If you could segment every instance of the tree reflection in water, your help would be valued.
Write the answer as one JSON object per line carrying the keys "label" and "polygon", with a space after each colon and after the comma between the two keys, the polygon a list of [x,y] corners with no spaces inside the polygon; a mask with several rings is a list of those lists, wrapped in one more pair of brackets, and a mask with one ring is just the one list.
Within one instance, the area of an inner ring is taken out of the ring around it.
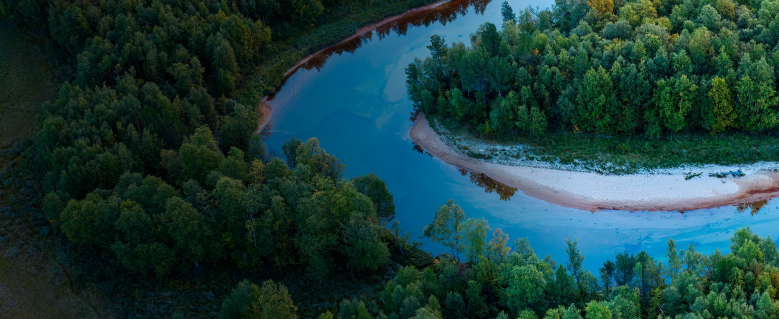
{"label": "tree reflection in water", "polygon": [[329,48],[317,55],[313,57],[301,67],[307,70],[315,69],[320,70],[325,64],[328,59],[334,54],[342,55],[345,52],[352,53],[364,44],[372,39],[374,34],[377,34],[380,40],[393,33],[400,35],[405,35],[410,27],[428,26],[434,23],[440,23],[444,25],[454,20],[459,16],[465,15],[472,6],[477,14],[483,14],[486,7],[492,0],[453,0],[432,9],[408,14],[401,18],[378,27],[374,30],[366,32],[350,40]]}
{"label": "tree reflection in water", "polygon": [[762,201],[758,201],[747,203],[746,203],[735,205],[738,212],[741,213],[745,212],[745,211],[749,210],[751,215],[754,215],[758,213],[768,202],[768,200],[760,200]]}
{"label": "tree reflection in water", "polygon": [[[474,173],[460,167],[458,170],[462,176],[470,175],[469,177],[471,182],[476,185],[485,189],[485,193],[497,193],[502,201],[509,201],[518,190],[517,188],[511,187],[495,180],[482,173]],[[412,142],[412,149],[421,154],[426,154],[432,158],[434,156],[425,150],[415,142]]]}
{"label": "tree reflection in water", "polygon": [[459,169],[460,173],[464,176],[470,173],[470,181],[476,185],[480,187],[484,188],[486,193],[497,193],[502,201],[508,201],[518,190],[517,188],[511,187],[495,180],[486,175],[482,173],[474,173],[469,171],[465,169]]}
{"label": "tree reflection in water", "polygon": [[[379,39],[382,39],[388,35],[394,33],[400,35],[405,35],[410,27],[427,26],[439,22],[444,25],[469,12],[471,6],[477,14],[483,14],[486,7],[492,0],[453,0],[432,9],[408,14],[401,18],[378,27],[374,30],[366,32],[349,40],[330,47],[312,57],[300,67],[306,70],[316,69],[318,71],[324,67],[328,59],[334,54],[352,53],[366,43],[372,39],[374,34],[378,35]],[[278,87],[282,87],[286,82],[295,72],[288,73],[282,80]],[[272,93],[268,95],[268,101],[274,100],[276,93]]]}
{"label": "tree reflection in water", "polygon": [[415,142],[412,142],[412,149],[417,152],[421,154],[425,154],[425,152],[428,156],[433,157],[432,155],[428,153],[420,146]]}

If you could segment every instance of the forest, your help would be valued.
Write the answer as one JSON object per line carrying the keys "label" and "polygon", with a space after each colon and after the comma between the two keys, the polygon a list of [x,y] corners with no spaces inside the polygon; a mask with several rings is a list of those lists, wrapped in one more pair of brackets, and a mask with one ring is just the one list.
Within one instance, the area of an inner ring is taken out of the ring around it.
{"label": "forest", "polygon": [[[583,267],[584,256],[579,249],[577,239],[567,239],[567,259],[558,263],[549,256],[538,258],[527,239],[519,238],[510,246],[508,236],[496,228],[488,242],[489,225],[482,219],[466,219],[463,210],[451,201],[439,207],[434,219],[425,229],[425,237],[448,248],[452,252],[437,256],[437,262],[421,271],[412,267],[402,267],[372,300],[342,300],[337,315],[325,313],[318,318],[410,318],[417,319],[458,318],[535,319],[681,318],[779,318],[776,290],[779,285],[779,251],[771,238],[760,238],[748,228],[737,230],[731,238],[730,253],[724,255],[718,250],[708,255],[698,252],[692,244],[686,249],[679,248],[674,240],[668,240],[664,263],[642,251],[638,254],[618,253],[613,260],[606,260],[596,275]],[[235,300],[242,288],[237,288],[228,300]]]}
{"label": "forest", "polygon": [[473,128],[479,135],[503,138],[521,135],[539,137],[561,132],[586,133],[620,136],[644,136],[652,139],[684,132],[704,132],[711,135],[726,132],[741,132],[754,135],[767,135],[779,128],[779,99],[776,92],[779,60],[779,2],[768,0],[754,1],[712,0],[603,0],[569,1],[559,0],[551,9],[539,10],[531,8],[516,11],[507,2],[502,6],[503,26],[485,23],[471,35],[469,45],[459,42],[446,43],[442,37],[434,35],[428,47],[431,53],[424,61],[417,59],[407,67],[407,90],[417,109],[453,124]]}
{"label": "forest", "polygon": [[[1,0],[0,15],[12,25],[48,40],[62,85],[53,100],[45,103],[35,119],[36,134],[8,151],[22,163],[13,172],[3,169],[3,184],[11,190],[13,211],[20,211],[46,234],[60,235],[62,248],[80,286],[97,286],[104,295],[128,295],[137,290],[154,292],[156,282],[165,287],[183,280],[268,272],[299,274],[302,282],[322,282],[348,269],[358,277],[372,275],[387,264],[394,241],[388,225],[394,214],[392,198],[383,182],[374,175],[343,179],[344,164],[323,150],[316,139],[301,141],[294,139],[285,145],[282,159],[271,157],[256,129],[261,116],[254,100],[239,102],[237,89],[258,75],[280,80],[284,71],[258,72],[257,67],[286,53],[290,43],[316,31],[318,26],[333,27],[332,21],[367,6],[375,9],[351,20],[370,19],[425,4],[405,1],[361,2],[305,0],[299,1],[159,1],[129,0],[119,1]],[[136,301],[118,310],[118,316],[154,315],[156,304],[134,309]],[[298,55],[328,42],[296,47],[296,55],[282,57],[296,60]],[[194,304],[179,313],[188,316],[208,309]],[[342,30],[354,28],[352,20]]]}
{"label": "forest", "polygon": [[[0,0],[0,15],[12,25],[49,41],[61,84],[55,99],[42,105],[33,136],[3,154],[19,159],[19,165],[0,174],[13,199],[0,213],[21,216],[37,227],[35,235],[56,237],[57,259],[74,288],[94,291],[116,317],[326,318],[691,318],[740,317],[772,318],[779,316],[779,254],[771,238],[760,238],[744,228],[734,234],[729,254],[680,250],[669,240],[665,264],[647,254],[619,253],[596,274],[586,271],[576,239],[568,239],[568,259],[562,263],[536,256],[526,239],[509,244],[509,237],[480,219],[469,219],[453,201],[439,207],[423,237],[449,250],[434,259],[392,221],[395,214],[394,198],[378,175],[344,178],[345,165],[314,138],[304,141],[293,138],[279,150],[268,150],[256,130],[260,116],[255,100],[240,98],[248,86],[264,83],[257,91],[266,93],[281,81],[287,62],[328,42],[307,37],[321,29],[334,34],[355,29],[356,22],[332,23],[367,7],[362,22],[429,1],[211,0]],[[776,57],[767,46],[777,22],[765,22],[772,9],[769,3],[740,5],[720,0],[710,8],[731,5],[733,18],[714,13],[722,32],[750,26],[750,42],[733,41],[725,50],[730,71],[709,79],[695,47],[705,26],[684,20],[673,43],[688,43],[682,50],[661,35],[675,29],[673,20],[644,12],[657,6],[691,18],[699,4],[631,2],[609,9],[562,1],[551,11],[513,13],[507,5],[503,33],[487,23],[473,38],[474,51],[459,44],[449,48],[436,36],[430,46],[435,58],[409,66],[411,97],[427,112],[459,110],[486,134],[518,130],[492,124],[492,105],[513,105],[508,99],[523,99],[530,129],[542,133],[555,125],[555,109],[568,75],[607,81],[618,65],[637,78],[653,74],[637,71],[649,56],[673,65],[689,61],[668,90],[675,91],[682,78],[697,86],[721,87],[733,103],[720,107],[730,120],[721,130],[771,131],[774,95],[757,95],[743,117],[738,92],[767,92],[774,89],[774,75],[765,73]],[[494,70],[514,72],[497,87],[477,73],[467,82],[452,62],[458,55],[523,66],[509,69],[496,64]],[[558,116],[583,130],[610,132],[617,120],[604,121],[604,109],[584,117]],[[681,118],[685,129],[705,127],[703,110],[687,111]],[[628,38],[645,21],[658,21],[652,29],[631,43]],[[623,36],[600,40],[600,30],[628,30]],[[647,131],[648,120],[636,114],[634,131]],[[619,17],[643,16],[630,27]],[[591,95],[610,87],[592,84]],[[669,129],[660,110],[660,132]],[[494,116],[501,124],[515,115]],[[549,93],[549,101],[540,99],[539,89]],[[620,104],[608,99],[609,113]],[[650,102],[633,106],[644,113]],[[594,64],[614,60],[608,69]],[[512,81],[522,74],[522,89]],[[14,241],[4,232],[2,244]],[[327,289],[333,293],[323,297],[315,295]],[[433,91],[439,98],[431,105]]]}

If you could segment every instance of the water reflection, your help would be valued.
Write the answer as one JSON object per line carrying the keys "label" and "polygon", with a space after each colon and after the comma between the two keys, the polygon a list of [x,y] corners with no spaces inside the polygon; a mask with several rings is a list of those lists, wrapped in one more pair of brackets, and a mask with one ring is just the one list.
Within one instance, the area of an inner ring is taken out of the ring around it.
{"label": "water reflection", "polygon": [[464,176],[470,173],[470,181],[474,184],[484,189],[486,193],[490,194],[494,192],[499,195],[500,200],[505,201],[509,201],[511,197],[515,195],[518,190],[517,188],[511,187],[493,179],[486,175],[482,173],[474,173],[469,171],[465,169],[458,169],[460,173]]}
{"label": "water reflection", "polygon": [[748,210],[752,216],[756,215],[769,201],[770,200],[760,200],[762,201],[758,201],[747,203],[746,203],[735,205],[737,212],[742,213]]}
{"label": "water reflection", "polygon": [[[379,30],[372,33],[373,41],[359,42],[360,49],[350,53],[338,55],[331,51],[327,64],[319,70],[298,70],[279,91],[270,106],[274,108],[272,136],[267,140],[269,152],[275,153],[293,136],[303,140],[316,136],[329,153],[334,154],[347,165],[345,178],[374,173],[382,178],[394,196],[397,214],[395,219],[413,236],[419,235],[434,216],[435,208],[453,198],[465,210],[468,217],[485,218],[493,229],[500,228],[513,239],[525,237],[540,256],[550,254],[558,261],[567,260],[565,238],[578,238],[587,269],[596,272],[604,260],[624,251],[635,254],[643,250],[660,259],[666,251],[668,238],[674,238],[681,248],[695,243],[696,249],[708,253],[718,248],[726,253],[733,231],[748,225],[760,236],[775,235],[779,222],[779,200],[768,201],[756,215],[747,214],[757,205],[745,206],[740,214],[735,206],[684,212],[633,212],[605,210],[593,214],[588,211],[564,208],[484,180],[477,176],[463,173],[439,159],[418,155],[425,150],[414,147],[408,136],[412,124],[408,118],[414,107],[406,94],[404,68],[415,58],[423,58],[430,54],[426,47],[432,34],[438,34],[447,39],[447,43],[464,40],[484,22],[501,23],[500,1],[491,1],[483,14],[474,14],[474,8],[468,8],[469,14],[460,16],[463,11],[456,11],[457,20],[438,23],[406,29],[401,24],[394,28],[408,33],[404,36],[393,35],[392,27],[381,28],[387,37],[378,41]],[[555,5],[552,0],[508,0],[515,9],[530,5],[543,7]],[[443,247],[429,244],[424,248],[436,254],[445,251]]]}
{"label": "water reflection", "polygon": [[391,34],[406,35],[410,27],[430,26],[435,23],[440,23],[444,26],[448,23],[455,20],[459,16],[465,15],[469,10],[472,7],[476,13],[483,14],[484,10],[491,0],[454,0],[428,10],[411,13],[401,18],[378,27],[374,30],[365,33],[350,40],[327,49],[312,58],[306,63],[301,66],[304,70],[310,70],[315,69],[319,71],[326,63],[329,58],[335,54],[341,55],[345,52],[352,53],[366,43],[373,39],[374,34],[377,34],[380,40]]}
{"label": "water reflection", "polygon": [[427,154],[428,156],[433,157],[432,154],[431,154],[427,152],[420,146],[415,142],[412,142],[412,149],[420,154]]}

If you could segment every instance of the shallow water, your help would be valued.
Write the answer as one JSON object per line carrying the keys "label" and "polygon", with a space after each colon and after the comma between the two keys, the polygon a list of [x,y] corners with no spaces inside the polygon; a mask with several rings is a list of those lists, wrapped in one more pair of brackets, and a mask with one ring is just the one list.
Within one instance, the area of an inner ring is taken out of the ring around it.
{"label": "shallow water", "polygon": [[[409,18],[403,23],[394,24],[395,30],[387,29],[329,51],[309,64],[310,70],[300,69],[289,78],[269,103],[274,108],[268,145],[279,156],[281,145],[293,136],[303,140],[316,136],[327,151],[341,159],[346,165],[346,177],[352,177],[373,172],[386,182],[395,199],[397,222],[415,238],[422,233],[422,228],[431,221],[435,210],[449,199],[453,199],[462,207],[469,218],[485,218],[493,229],[500,228],[513,239],[526,236],[539,256],[549,254],[559,262],[565,261],[565,238],[577,238],[585,259],[585,266],[595,273],[604,260],[624,250],[635,254],[643,249],[656,258],[663,259],[667,238],[674,238],[682,249],[693,243],[699,251],[712,252],[717,248],[727,252],[730,237],[737,228],[749,226],[760,236],[772,235],[779,226],[779,201],[770,201],[756,212],[731,206],[687,212],[644,212],[604,211],[592,212],[566,208],[540,200],[500,187],[482,178],[470,176],[436,158],[417,151],[408,135],[412,105],[406,94],[404,69],[415,57],[422,58],[430,54],[426,47],[432,34],[440,34],[448,42],[459,41],[469,44],[469,35],[485,22],[501,23],[500,1],[494,1],[484,6],[486,1],[466,9],[450,4],[438,11],[436,18],[447,17],[448,23],[432,22],[431,16]],[[514,1],[509,1],[515,11],[528,5],[543,7],[551,5],[553,1]],[[441,247],[427,243],[425,248],[436,253],[444,251]],[[408,25],[409,20],[418,26]]]}

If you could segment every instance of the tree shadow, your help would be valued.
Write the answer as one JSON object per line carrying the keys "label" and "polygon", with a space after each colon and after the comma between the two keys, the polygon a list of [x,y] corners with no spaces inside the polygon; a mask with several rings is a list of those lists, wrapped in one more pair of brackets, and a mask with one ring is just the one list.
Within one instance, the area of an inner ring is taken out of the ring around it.
{"label": "tree shadow", "polygon": [[770,200],[760,200],[762,201],[757,201],[735,205],[734,205],[739,213],[743,213],[747,211],[749,211],[752,216],[756,215],[768,202]]}

